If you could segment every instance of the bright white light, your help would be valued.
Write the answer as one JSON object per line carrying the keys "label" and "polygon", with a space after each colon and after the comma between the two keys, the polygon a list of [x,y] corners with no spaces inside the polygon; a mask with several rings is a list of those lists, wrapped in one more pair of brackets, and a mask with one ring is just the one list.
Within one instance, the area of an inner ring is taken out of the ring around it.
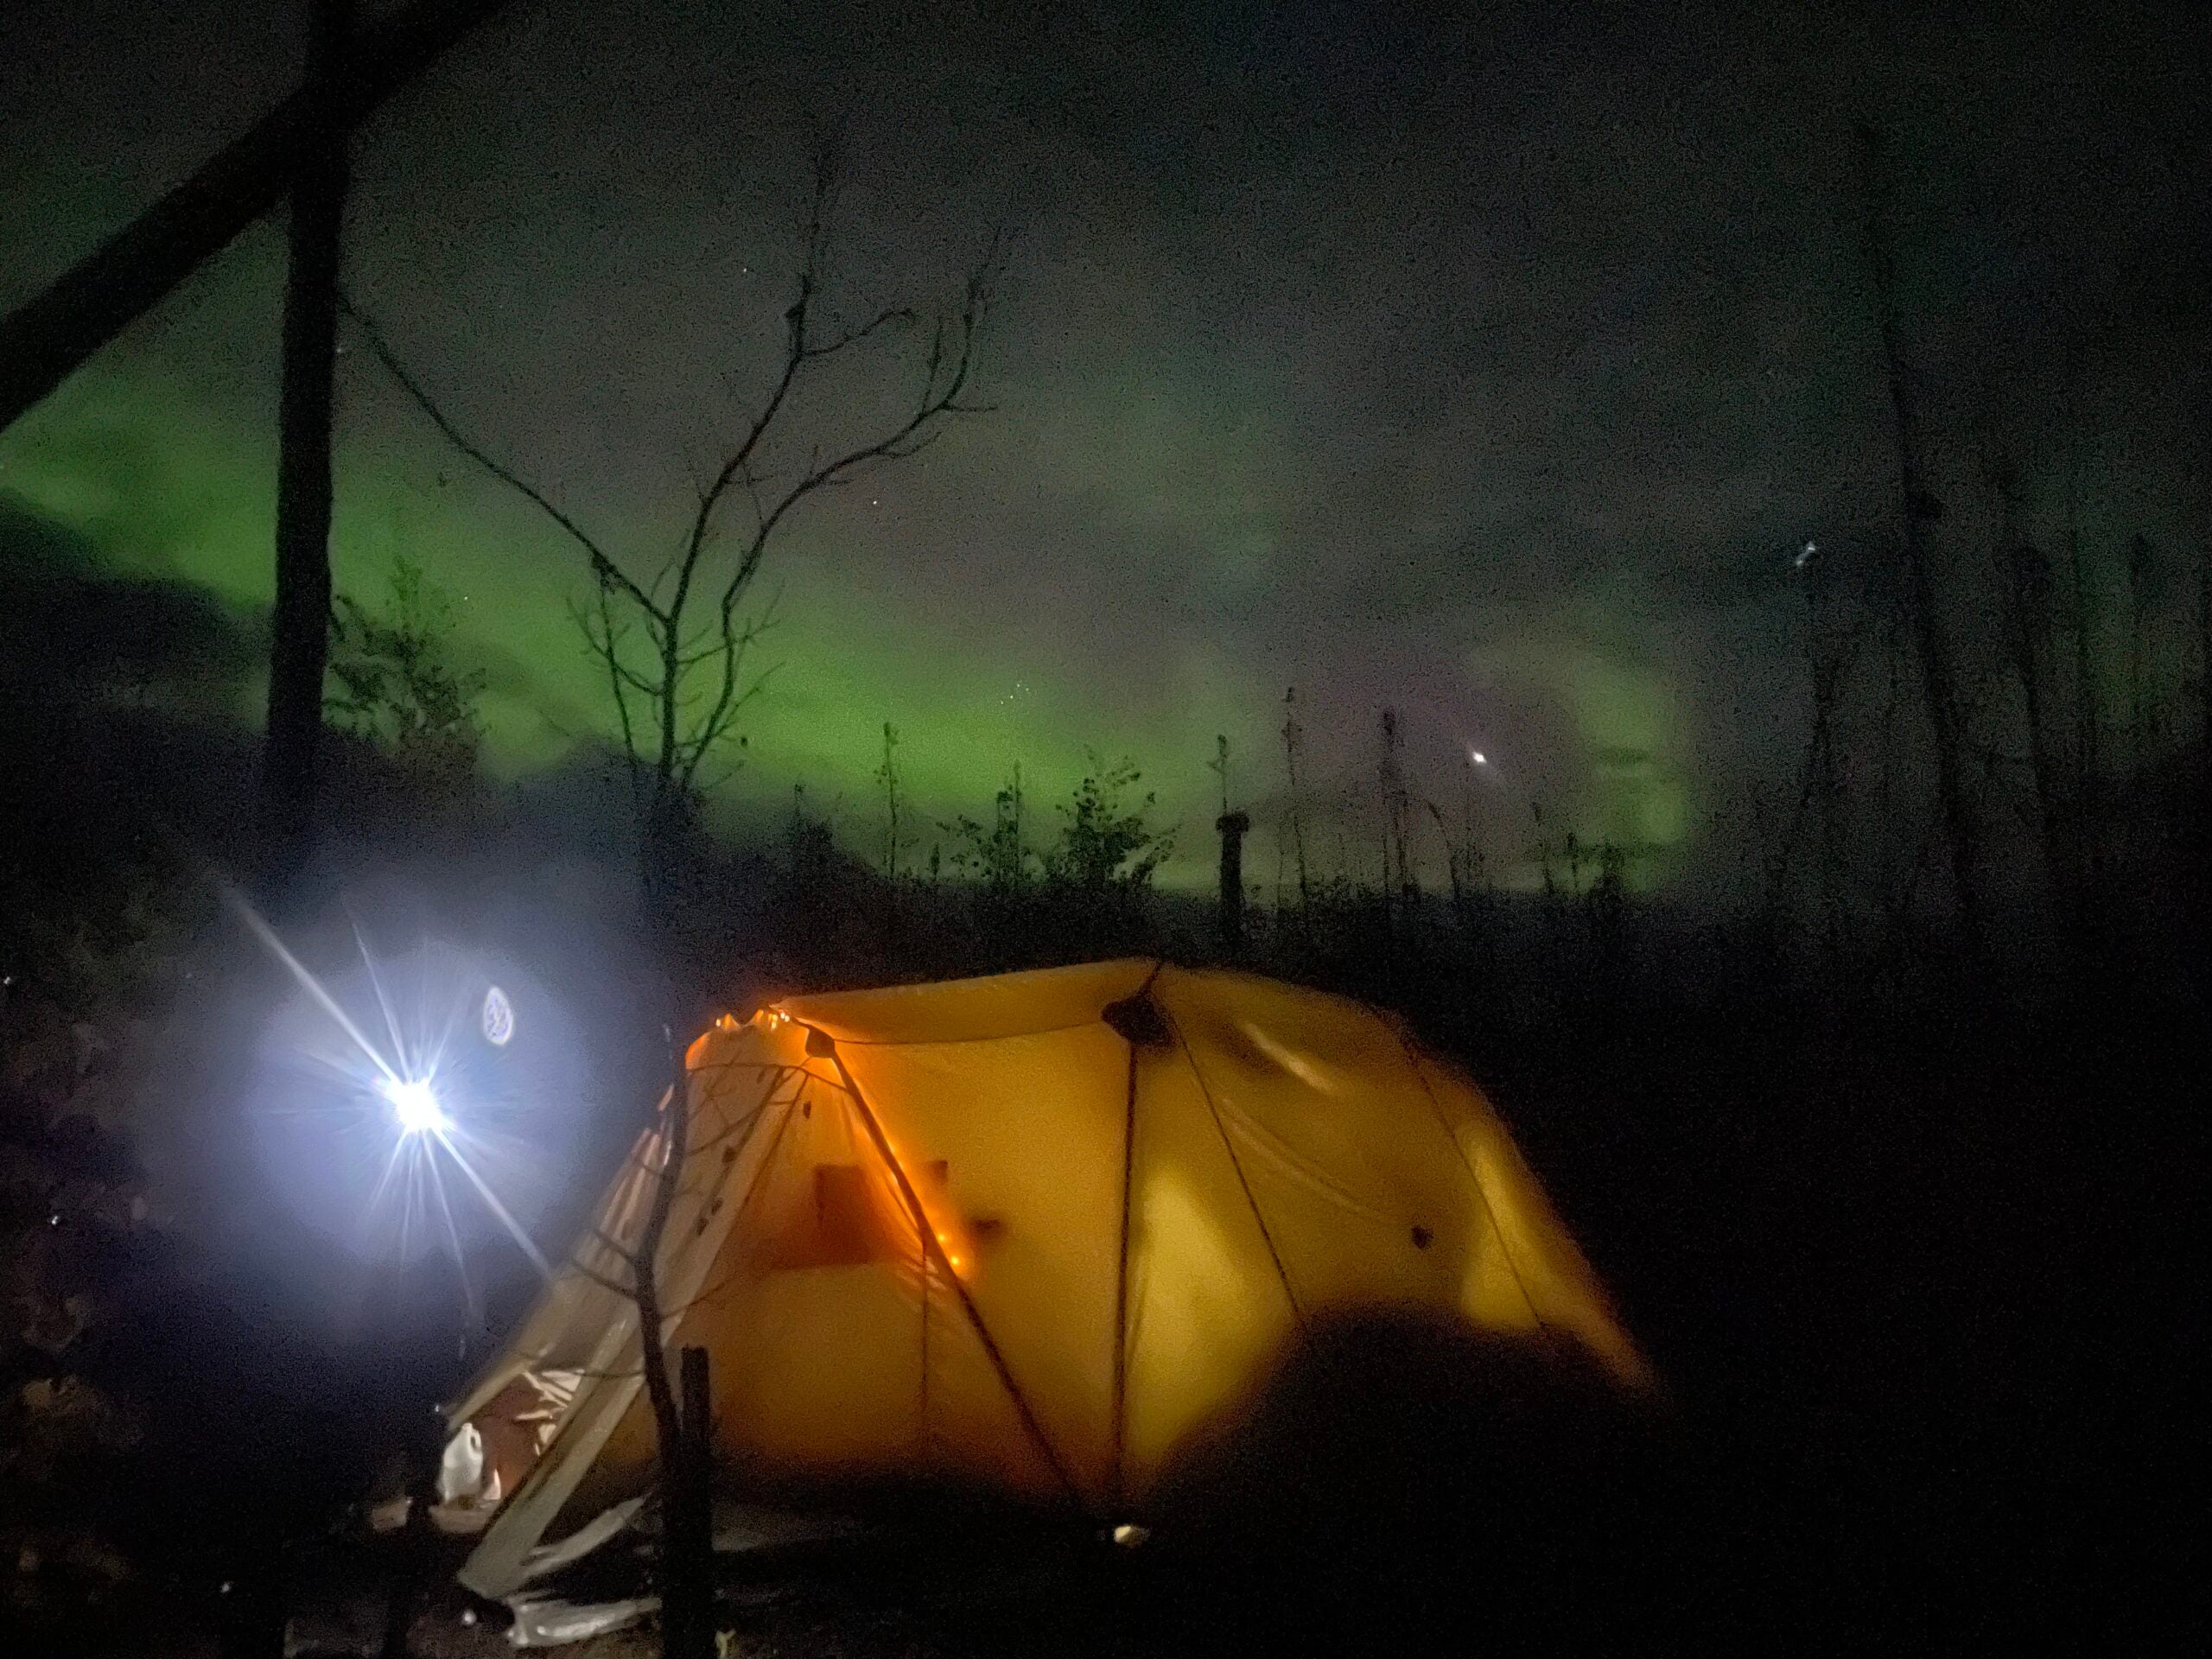
{"label": "bright white light", "polygon": [[1469,759],[1471,764],[1478,766],[1487,766],[1487,755],[1480,750],[1470,749]]}
{"label": "bright white light", "polygon": [[1792,560],[1793,568],[1802,569],[1816,555],[1818,549],[1816,541],[1807,539]]}
{"label": "bright white light", "polygon": [[387,1079],[379,1084],[380,1091],[391,1107],[402,1132],[409,1135],[447,1132],[452,1126],[431,1084],[426,1079]]}

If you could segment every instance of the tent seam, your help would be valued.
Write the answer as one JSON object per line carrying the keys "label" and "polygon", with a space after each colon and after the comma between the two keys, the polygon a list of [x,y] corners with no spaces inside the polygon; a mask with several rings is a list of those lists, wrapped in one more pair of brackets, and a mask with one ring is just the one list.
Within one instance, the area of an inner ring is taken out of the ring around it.
{"label": "tent seam", "polygon": [[[1090,1017],[1052,1026],[990,1033],[972,1037],[946,1038],[872,1039],[855,1037],[833,1036],[831,1039],[841,1046],[895,1048],[914,1046],[946,1047],[1004,1041],[1019,1038],[1050,1035],[1083,1028],[1100,1022],[1096,1014]],[[785,1016],[809,1031],[820,1029],[797,1020],[796,1016]]]}
{"label": "tent seam", "polygon": [[1392,1036],[1430,1105],[1433,1113],[1469,1177],[1473,1190],[1510,1273],[1537,1328],[1554,1348],[1562,1346],[1562,1337],[1539,1309],[1480,1178],[1421,1066],[1419,1057],[1406,1037],[1377,1012],[1374,1015]]}
{"label": "tent seam", "polygon": [[1172,1014],[1163,1008],[1161,1014],[1199,1089],[1258,1229],[1296,1322],[1303,1330],[1306,1316],[1293,1287],[1279,1251],[1236,1154],[1221,1114],[1190,1046]]}
{"label": "tent seam", "polygon": [[1135,1119],[1138,1096],[1138,1046],[1134,1041],[1128,1041],[1128,1058],[1116,1308],[1113,1389],[1113,1490],[1117,1506],[1123,1498],[1126,1432],[1130,1251]]}

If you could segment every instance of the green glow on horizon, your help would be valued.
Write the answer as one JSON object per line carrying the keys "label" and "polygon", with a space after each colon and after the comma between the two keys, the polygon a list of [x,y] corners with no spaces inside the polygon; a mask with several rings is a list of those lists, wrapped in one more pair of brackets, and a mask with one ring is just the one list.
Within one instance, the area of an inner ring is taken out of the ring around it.
{"label": "green glow on horizon", "polygon": [[[1116,729],[1039,665],[1043,655],[1011,632],[999,652],[950,652],[808,560],[804,524],[761,592],[788,582],[776,627],[759,648],[755,664],[775,673],[747,725],[746,766],[734,788],[783,791],[798,779],[823,810],[871,810],[886,719],[899,728],[904,783],[926,813],[979,812],[1018,763],[1040,804],[1074,785],[1090,748],[1109,760],[1127,752],[1148,771],[1178,742],[1203,755],[1221,721],[1197,708],[1175,722]],[[0,482],[34,509],[85,535],[118,570],[189,580],[250,613],[268,607],[275,443],[247,421],[227,417],[156,372],[123,376],[96,364],[0,442]],[[596,666],[586,654],[562,601],[585,587],[578,556],[499,488],[470,479],[426,490],[381,457],[340,441],[332,556],[337,586],[374,601],[395,552],[415,558],[453,601],[461,651],[492,679],[482,704],[488,764],[510,777],[554,761],[579,738],[616,739]],[[241,716],[258,719],[260,687],[245,691]],[[1218,702],[1218,676],[1199,701]]]}
{"label": "green glow on horizon", "polygon": [[[721,794],[741,814],[785,803],[795,781],[863,846],[881,799],[876,777],[886,719],[899,732],[899,764],[912,808],[924,821],[987,814],[991,796],[1020,765],[1041,837],[1090,757],[1135,760],[1179,849],[1162,879],[1180,886],[1211,880],[1217,782],[1207,770],[1217,732],[1229,734],[1238,798],[1262,801],[1280,787],[1281,683],[1211,643],[1185,645],[1132,709],[1115,707],[1067,664],[1046,613],[965,616],[941,633],[930,611],[860,587],[828,556],[817,525],[798,523],[762,587],[784,592],[779,622],[757,657],[777,672],[747,720],[744,765]],[[402,446],[340,436],[333,566],[340,588],[374,600],[394,554],[405,551],[451,598],[464,665],[485,669],[486,761],[509,779],[555,762],[580,740],[615,741],[597,668],[581,646],[563,601],[584,588],[581,559],[531,508],[419,438]],[[251,614],[268,607],[275,438],[265,417],[204,395],[156,368],[94,364],[0,442],[0,486],[87,537],[118,569],[193,581]],[[1554,804],[1586,840],[1614,839],[1632,849],[1640,885],[1682,841],[1687,818],[1678,717],[1670,685],[1573,639],[1529,635],[1484,656],[1541,700],[1567,709],[1584,747],[1571,799]],[[1197,604],[1241,608],[1265,594],[1277,552],[1268,505],[1245,474],[1257,462],[1240,452],[1224,462],[1180,458],[1179,490],[1221,491],[1207,533],[1219,556],[1194,575]],[[594,499],[587,516],[600,528],[652,521],[653,505]],[[1119,448],[1169,465],[1173,434],[1141,426]],[[1122,517],[1141,532],[1154,495],[1135,491]],[[257,722],[262,690],[244,688],[240,717]],[[1307,709],[1308,733],[1322,741],[1325,715]]]}
{"label": "green glow on horizon", "polygon": [[[1586,765],[1580,778],[1557,780],[1558,797],[1544,799],[1542,786],[1530,784],[1531,799],[1544,808],[1549,836],[1572,832],[1586,845],[1609,842],[1627,854],[1629,882],[1641,891],[1661,885],[1684,849],[1690,820],[1690,794],[1685,774],[1686,723],[1674,682],[1656,667],[1608,653],[1582,639],[1522,632],[1470,652],[1470,664],[1497,679],[1547,692],[1558,699],[1573,721]],[[1532,857],[1509,861],[1503,877],[1510,887],[1530,890],[1541,883],[1541,864]]]}

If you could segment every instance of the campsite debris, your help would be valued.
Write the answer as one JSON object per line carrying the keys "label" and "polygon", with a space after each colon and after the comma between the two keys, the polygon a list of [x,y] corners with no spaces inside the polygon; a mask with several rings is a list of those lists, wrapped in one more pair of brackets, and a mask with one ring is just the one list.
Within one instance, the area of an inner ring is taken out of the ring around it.
{"label": "campsite debris", "polygon": [[562,1540],[534,1549],[526,1559],[521,1571],[524,1582],[533,1582],[575,1562],[603,1545],[632,1524],[645,1500],[639,1496],[609,1508]]}
{"label": "campsite debris", "polygon": [[514,1597],[507,1602],[515,1619],[506,1636],[516,1649],[545,1649],[575,1643],[627,1628],[659,1610],[660,1598],[650,1595],[604,1603],[574,1603],[556,1598]]}

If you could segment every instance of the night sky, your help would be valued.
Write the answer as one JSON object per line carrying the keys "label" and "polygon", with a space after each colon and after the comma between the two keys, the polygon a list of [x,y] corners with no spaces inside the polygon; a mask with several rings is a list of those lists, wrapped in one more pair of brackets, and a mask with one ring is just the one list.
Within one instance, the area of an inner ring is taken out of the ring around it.
{"label": "night sky", "polygon": [[[994,7],[522,0],[378,117],[355,143],[347,285],[456,418],[640,567],[664,555],[778,346],[813,124],[846,133],[836,295],[849,315],[897,300],[944,305],[996,226],[1012,236],[978,393],[995,406],[924,455],[805,512],[763,582],[784,596],[738,798],[783,801],[793,779],[864,823],[887,718],[925,810],[977,812],[1016,760],[1041,795],[1072,782],[1089,747],[1143,766],[1195,855],[1210,843],[1214,734],[1236,744],[1238,792],[1264,810],[1278,786],[1282,692],[1298,686],[1316,774],[1343,779],[1372,766],[1377,709],[1402,709],[1418,786],[1444,801],[1468,786],[1467,747],[1490,755],[1484,798],[1507,855],[1529,804],[1637,850],[1640,876],[1689,887],[1732,870],[1745,802],[1784,777],[1803,719],[1795,550],[1889,521],[1896,491],[1852,184],[1851,123],[1872,121],[1896,146],[1900,263],[1953,560],[1980,561],[1980,458],[2012,454],[2039,534],[2057,522],[2070,359],[2087,544],[2112,552],[2139,530],[2180,569],[2205,523],[2205,14],[2201,7],[1980,8],[1486,6],[1457,19],[1357,4]],[[71,534],[103,575],[200,584],[252,626],[269,599],[281,228],[263,224],[0,440],[5,505]],[[300,9],[288,0],[12,0],[0,25],[0,307],[19,303],[276,100],[297,73]],[[340,366],[339,583],[366,595],[404,550],[454,595],[500,770],[531,771],[613,728],[563,601],[585,587],[576,550],[451,452],[357,345]],[[851,431],[912,359],[823,386],[792,437]]]}

